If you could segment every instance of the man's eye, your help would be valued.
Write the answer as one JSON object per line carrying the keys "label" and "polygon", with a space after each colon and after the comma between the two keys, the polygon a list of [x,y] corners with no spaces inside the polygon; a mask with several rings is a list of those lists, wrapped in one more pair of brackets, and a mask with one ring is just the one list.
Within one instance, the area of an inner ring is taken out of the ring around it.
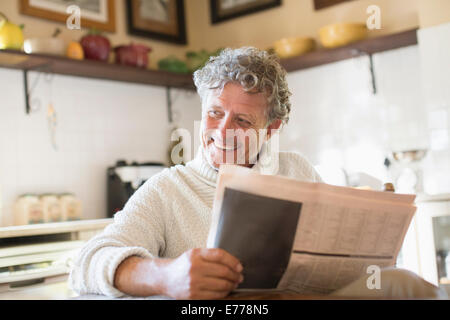
{"label": "man's eye", "polygon": [[220,116],[220,112],[219,111],[211,110],[213,111],[209,111],[209,115],[212,116],[216,117],[219,116]]}
{"label": "man's eye", "polygon": [[252,124],[248,121],[244,119],[238,119],[239,122],[244,125],[249,126]]}

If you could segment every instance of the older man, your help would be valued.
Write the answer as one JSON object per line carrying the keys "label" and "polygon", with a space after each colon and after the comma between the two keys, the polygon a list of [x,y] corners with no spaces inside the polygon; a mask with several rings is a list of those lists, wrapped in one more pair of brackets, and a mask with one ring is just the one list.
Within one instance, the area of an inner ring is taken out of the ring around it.
{"label": "older man", "polygon": [[[184,166],[179,165],[166,169],[150,179],[134,193],[123,209],[115,215],[114,222],[99,235],[90,240],[81,250],[70,276],[70,283],[73,289],[80,294],[94,293],[117,297],[126,294],[136,296],[162,295],[180,299],[213,299],[225,297],[243,281],[242,266],[236,257],[221,249],[205,248],[210,225],[213,201],[219,166],[224,163],[234,163],[267,173],[281,175],[305,181],[321,182],[320,178],[311,165],[296,152],[276,152],[276,157],[271,157],[274,151],[267,147],[273,132],[288,121],[291,106],[289,100],[290,94],[285,77],[286,73],[274,56],[254,48],[246,47],[238,49],[226,49],[217,57],[212,58],[202,69],[195,72],[194,79],[202,104],[201,146],[195,158]],[[426,295],[432,296],[436,294],[436,287],[430,287],[415,276],[399,272],[402,279],[414,279],[420,288],[426,287]],[[361,281],[338,293],[342,295],[365,294]],[[262,165],[262,158],[277,161],[276,165]],[[249,132],[254,135],[256,143],[251,143]]]}

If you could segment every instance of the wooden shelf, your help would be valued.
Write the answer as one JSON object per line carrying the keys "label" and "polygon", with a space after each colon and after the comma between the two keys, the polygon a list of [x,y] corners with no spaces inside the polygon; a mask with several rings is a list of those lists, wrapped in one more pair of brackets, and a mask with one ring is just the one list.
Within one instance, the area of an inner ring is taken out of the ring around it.
{"label": "wooden shelf", "polygon": [[282,59],[281,63],[288,72],[291,72],[313,67],[356,57],[400,48],[417,44],[417,28],[399,33],[366,39],[346,46],[332,49],[320,49],[300,56],[287,59]]}
{"label": "wooden shelf", "polygon": [[[0,50],[0,67],[24,70],[37,70],[57,74],[134,83],[195,90],[195,88],[191,74],[180,74],[163,71],[144,69],[88,60],[75,60],[64,57],[36,54],[27,54],[21,51],[7,50]],[[352,58],[368,54],[372,54],[417,44],[417,29],[390,35],[371,38],[343,47],[332,49],[320,49],[301,56],[288,59],[282,59],[281,63],[286,70],[291,72]]]}
{"label": "wooden shelf", "polygon": [[35,54],[27,54],[21,51],[9,50],[0,50],[0,67],[32,71],[38,71],[49,72],[57,74],[108,80],[168,87],[195,90],[195,88],[191,74],[180,74],[156,70],[151,70],[96,61],[90,60],[76,60],[58,56]]}

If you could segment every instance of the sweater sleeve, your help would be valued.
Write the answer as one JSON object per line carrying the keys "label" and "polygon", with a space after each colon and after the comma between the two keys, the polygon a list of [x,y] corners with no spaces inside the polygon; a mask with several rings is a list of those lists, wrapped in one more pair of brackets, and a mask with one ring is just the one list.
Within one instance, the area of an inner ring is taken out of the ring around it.
{"label": "sweater sleeve", "polygon": [[157,257],[165,247],[164,236],[165,230],[162,212],[162,201],[153,180],[149,179],[145,184],[138,189],[128,201],[122,211],[115,213],[113,223],[109,225],[99,234],[91,239],[82,247],[74,261],[69,277],[69,286],[77,293],[81,295],[90,294],[100,294],[115,297],[126,295],[114,287],[114,278],[115,272],[120,263],[127,258],[134,255],[145,257]]}

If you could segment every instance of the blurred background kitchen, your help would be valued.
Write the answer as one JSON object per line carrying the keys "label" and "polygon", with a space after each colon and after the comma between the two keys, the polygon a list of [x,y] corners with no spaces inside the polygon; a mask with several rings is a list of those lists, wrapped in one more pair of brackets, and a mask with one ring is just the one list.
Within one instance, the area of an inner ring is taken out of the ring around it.
{"label": "blurred background kitchen", "polygon": [[[175,128],[185,128],[191,133],[191,141],[182,141],[195,153],[196,121],[200,120],[201,105],[192,83],[192,73],[222,48],[248,45],[276,52],[287,70],[293,106],[289,123],[280,136],[280,149],[300,151],[316,168],[326,182],[337,185],[383,190],[384,183],[392,182],[397,193],[416,193],[418,209],[399,256],[398,265],[412,270],[431,282],[445,287],[450,281],[450,184],[450,0],[140,0],[77,0],[13,0],[0,2],[0,140],[0,294],[12,298],[53,298],[73,295],[63,284],[72,252],[110,222],[113,215],[148,177],[173,164],[170,153],[177,140],[170,139]],[[184,161],[189,161],[189,153],[184,153]]]}

